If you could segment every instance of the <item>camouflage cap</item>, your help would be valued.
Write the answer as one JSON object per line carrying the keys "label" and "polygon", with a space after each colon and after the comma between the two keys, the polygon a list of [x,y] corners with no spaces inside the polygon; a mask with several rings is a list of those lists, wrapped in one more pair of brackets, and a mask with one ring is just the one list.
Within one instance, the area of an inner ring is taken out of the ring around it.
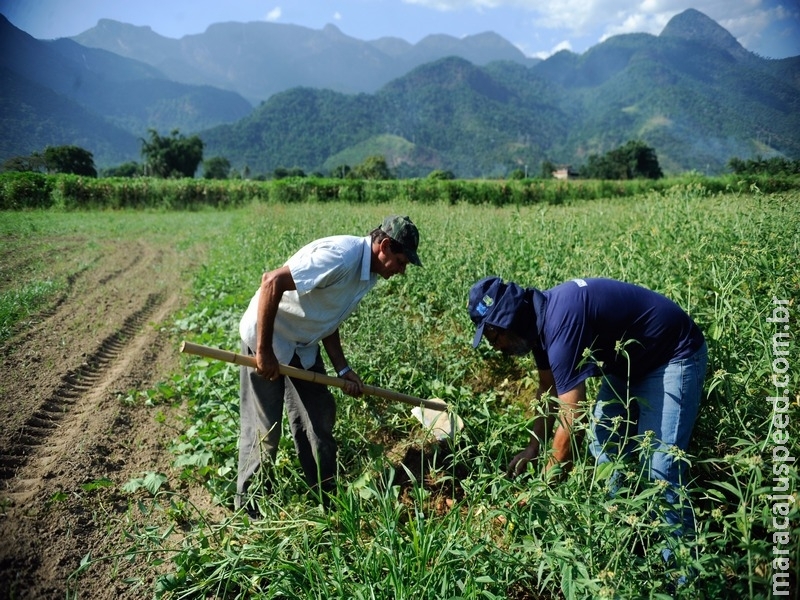
{"label": "camouflage cap", "polygon": [[385,218],[380,228],[384,232],[403,247],[403,252],[412,264],[422,267],[421,262],[417,254],[417,250],[419,242],[419,233],[417,228],[413,223],[408,216],[391,215]]}

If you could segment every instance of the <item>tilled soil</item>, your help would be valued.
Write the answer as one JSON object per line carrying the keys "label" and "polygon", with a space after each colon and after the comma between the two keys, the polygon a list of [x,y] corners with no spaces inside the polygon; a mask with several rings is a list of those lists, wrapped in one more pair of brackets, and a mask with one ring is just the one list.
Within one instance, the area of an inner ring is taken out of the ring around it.
{"label": "tilled soil", "polygon": [[129,510],[130,498],[119,486],[148,471],[167,472],[172,459],[167,446],[175,436],[181,407],[148,407],[131,392],[150,389],[179,369],[178,343],[167,330],[171,317],[184,301],[188,281],[184,258],[167,245],[143,240],[89,241],[77,238],[48,241],[48,248],[25,248],[17,242],[15,253],[0,250],[5,275],[0,287],[9,285],[8,272],[24,272],[27,262],[50,256],[54,267],[68,284],[52,305],[17,326],[15,332],[0,350],[0,599],[65,598],[69,585],[74,597],[97,599],[151,597],[147,582],[135,589],[122,582],[127,577],[148,577],[140,561],[101,560],[93,563],[77,582],[68,580],[88,554],[94,559],[116,554],[135,511]]}

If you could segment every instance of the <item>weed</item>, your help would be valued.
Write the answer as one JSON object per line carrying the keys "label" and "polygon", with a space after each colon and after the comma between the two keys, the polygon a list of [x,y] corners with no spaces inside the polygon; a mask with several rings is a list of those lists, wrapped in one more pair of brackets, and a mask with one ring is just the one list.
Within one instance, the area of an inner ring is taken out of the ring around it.
{"label": "weed", "polygon": [[[265,271],[281,265],[303,242],[334,233],[367,233],[389,212],[409,213],[420,228],[423,269],[379,284],[340,329],[350,363],[367,383],[424,397],[441,396],[451,404],[468,425],[458,439],[437,446],[427,442],[406,408],[373,398],[355,399],[338,394],[339,478],[334,511],[325,513],[304,487],[287,431],[277,454],[271,494],[257,494],[258,520],[236,511],[213,524],[173,491],[167,507],[140,505],[154,524],[129,530],[130,553],[161,560],[155,597],[278,598],[657,598],[661,597],[764,598],[771,592],[770,415],[764,398],[770,395],[772,338],[765,321],[773,296],[787,300],[795,311],[800,298],[796,259],[800,252],[800,215],[796,190],[776,197],[737,183],[730,194],[691,180],[685,185],[624,199],[496,208],[491,202],[374,205],[334,202],[257,204],[219,214],[192,216],[198,236],[216,240],[195,280],[193,303],[175,321],[175,330],[191,341],[238,350],[237,321]],[[527,442],[537,409],[535,368],[528,359],[508,361],[471,348],[473,328],[464,309],[470,284],[489,273],[544,289],[574,277],[606,276],[627,280],[664,293],[690,312],[707,335],[710,366],[704,401],[686,461],[691,465],[683,499],[692,502],[697,521],[695,536],[675,537],[663,521],[663,488],[644,477],[639,462],[616,461],[596,467],[585,442],[575,446],[572,472],[542,477],[541,463],[513,482],[505,477],[505,465]],[[189,412],[185,429],[174,444],[174,475],[202,480],[217,503],[232,507],[238,436],[238,379],[235,367],[186,357],[183,372],[161,391],[171,402],[186,401]],[[131,491],[149,489],[156,503],[167,497],[159,474],[151,474],[127,485]],[[800,558],[797,502],[791,514],[794,568]],[[800,434],[796,396],[788,432],[795,444]],[[800,371],[792,369],[788,389],[797,389]],[[795,498],[797,470],[791,471]],[[676,560],[664,562],[665,549]],[[170,536],[180,527],[180,542]]]}

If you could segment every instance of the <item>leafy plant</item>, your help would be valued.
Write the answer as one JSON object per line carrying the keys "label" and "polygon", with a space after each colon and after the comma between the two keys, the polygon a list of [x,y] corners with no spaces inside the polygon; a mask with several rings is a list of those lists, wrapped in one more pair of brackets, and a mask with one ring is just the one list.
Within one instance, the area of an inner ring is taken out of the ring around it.
{"label": "leafy plant", "polygon": [[142,477],[132,479],[122,486],[122,489],[127,492],[132,494],[142,489],[147,490],[151,495],[156,495],[163,484],[167,482],[168,479],[166,475],[160,473],[148,472]]}
{"label": "leafy plant", "polygon": [[[148,523],[129,530],[130,553],[161,562],[154,572],[156,597],[549,598],[769,597],[773,570],[771,538],[772,416],[765,398],[772,394],[772,329],[767,320],[774,296],[798,306],[800,285],[794,260],[800,249],[800,218],[797,191],[768,195],[745,187],[720,193],[696,181],[628,198],[522,204],[477,201],[481,187],[431,180],[430,185],[463,185],[464,202],[395,200],[391,204],[295,202],[280,205],[260,204],[213,214],[192,214],[194,233],[215,239],[195,279],[192,302],[175,320],[175,332],[191,341],[238,350],[237,322],[265,270],[279,266],[303,243],[331,233],[367,234],[389,212],[409,214],[420,227],[423,268],[380,283],[342,326],[342,342],[351,365],[366,382],[423,397],[440,396],[464,419],[467,428],[453,440],[440,445],[427,440],[406,407],[371,398],[350,398],[335,391],[338,407],[339,479],[334,512],[324,512],[306,488],[286,429],[272,471],[272,492],[255,494],[258,519],[232,509],[238,433],[238,375],[236,367],[186,356],[181,374],[167,384],[170,400],[186,402],[186,427],[174,443],[175,461],[169,474],[150,473],[127,484],[129,491],[147,490],[153,497],[138,504]],[[711,357],[705,399],[686,460],[691,478],[684,491],[698,518],[695,536],[675,539],[662,522],[662,488],[643,477],[637,460],[596,467],[584,443],[576,444],[572,472],[544,478],[539,464],[514,482],[504,476],[509,459],[527,443],[537,410],[535,368],[530,358],[507,360],[482,347],[471,349],[473,329],[464,308],[470,284],[491,273],[544,289],[573,277],[606,276],[633,281],[664,293],[690,312],[706,334]],[[202,480],[225,515],[212,523],[177,492],[165,491],[166,478]],[[792,539],[799,540],[797,502],[790,513]],[[616,495],[608,494],[614,472],[625,474]],[[800,421],[791,419],[785,431],[798,440]],[[787,550],[794,566],[800,556],[797,541]],[[797,389],[799,374],[792,371],[788,389]],[[796,468],[787,475],[796,495]],[[662,558],[668,548],[675,562]]]}

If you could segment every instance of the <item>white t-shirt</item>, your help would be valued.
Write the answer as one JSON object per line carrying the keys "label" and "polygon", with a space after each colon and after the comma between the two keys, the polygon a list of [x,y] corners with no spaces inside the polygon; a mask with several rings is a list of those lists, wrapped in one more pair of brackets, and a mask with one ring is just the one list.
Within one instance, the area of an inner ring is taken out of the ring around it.
{"label": "white t-shirt", "polygon": [[[296,351],[304,368],[310,368],[316,359],[318,342],[333,333],[344,320],[351,314],[365,294],[377,283],[377,274],[371,273],[371,238],[341,235],[319,239],[303,247],[285,263],[289,267],[297,289],[283,294],[275,320],[273,340],[273,349],[279,362],[287,365]],[[256,292],[241,320],[239,329],[242,340],[255,352],[257,343],[257,318],[260,288]]]}

